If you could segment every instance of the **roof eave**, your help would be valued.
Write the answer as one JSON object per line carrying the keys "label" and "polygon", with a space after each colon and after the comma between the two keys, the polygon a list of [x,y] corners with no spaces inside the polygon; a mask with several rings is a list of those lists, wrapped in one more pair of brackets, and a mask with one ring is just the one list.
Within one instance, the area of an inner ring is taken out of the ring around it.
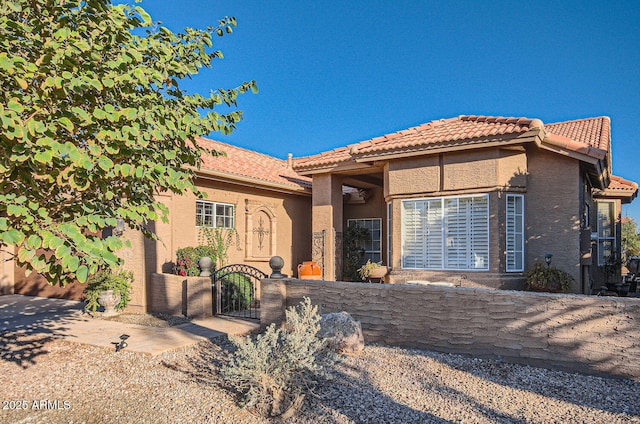
{"label": "roof eave", "polygon": [[429,145],[417,146],[403,150],[396,149],[385,152],[378,152],[355,154],[355,161],[362,163],[368,163],[376,161],[399,159],[410,157],[443,153],[463,151],[467,151],[471,149],[476,149],[517,145],[533,141],[538,137],[539,129],[532,129],[532,130],[510,137],[493,138],[486,141],[482,141],[471,144],[465,143],[453,145]]}
{"label": "roof eave", "polygon": [[637,189],[632,191],[631,193],[629,189],[614,189],[608,188],[604,190],[598,190],[594,191],[594,197],[597,198],[620,199],[623,204],[626,204],[630,203],[637,197],[638,191]]}
{"label": "roof eave", "polygon": [[203,168],[194,170],[196,177],[216,181],[224,182],[251,187],[260,187],[272,191],[309,196],[311,195],[311,188],[305,187],[302,185],[296,186],[266,181],[254,178]]}

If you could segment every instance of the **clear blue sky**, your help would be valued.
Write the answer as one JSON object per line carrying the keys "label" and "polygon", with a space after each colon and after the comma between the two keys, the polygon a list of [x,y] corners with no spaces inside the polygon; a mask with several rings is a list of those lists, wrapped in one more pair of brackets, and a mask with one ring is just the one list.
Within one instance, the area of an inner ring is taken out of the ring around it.
{"label": "clear blue sky", "polygon": [[[281,158],[289,152],[298,157],[313,154],[433,120],[467,114],[539,118],[548,123],[604,115],[612,118],[613,174],[640,183],[640,29],[640,1],[418,1],[391,0],[385,1],[265,1],[145,0],[141,5],[156,19],[176,32],[187,26],[201,28],[214,24],[225,15],[237,17],[238,26],[233,34],[216,41],[226,57],[182,86],[189,90],[206,93],[211,89],[233,87],[245,80],[257,79],[261,93],[240,96],[239,107],[246,116],[236,132],[226,137],[212,133],[212,138]],[[640,223],[640,198],[622,211]]]}

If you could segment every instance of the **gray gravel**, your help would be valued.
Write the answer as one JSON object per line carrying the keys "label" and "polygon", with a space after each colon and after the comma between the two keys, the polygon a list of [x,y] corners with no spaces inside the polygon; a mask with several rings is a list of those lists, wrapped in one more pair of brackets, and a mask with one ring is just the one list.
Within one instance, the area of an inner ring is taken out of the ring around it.
{"label": "gray gravel", "polygon": [[[296,423],[640,423],[640,382],[594,377],[424,351],[369,345],[360,356],[347,358],[337,365],[332,379],[323,382],[307,400],[299,415],[287,422]],[[32,336],[1,341],[0,399],[3,407],[14,409],[0,409],[0,423],[269,423],[236,406],[233,397],[221,387],[218,369],[228,356],[229,342],[223,338],[153,357],[124,351],[117,353],[110,350]],[[16,410],[17,401],[27,409]]]}

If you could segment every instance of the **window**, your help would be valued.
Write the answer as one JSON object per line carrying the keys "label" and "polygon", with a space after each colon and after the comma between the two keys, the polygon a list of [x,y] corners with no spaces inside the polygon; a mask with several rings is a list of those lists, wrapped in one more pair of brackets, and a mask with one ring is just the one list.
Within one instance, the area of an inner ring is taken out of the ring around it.
{"label": "window", "polygon": [[506,199],[506,272],[522,272],[524,269],[524,195],[507,194]]}
{"label": "window", "polygon": [[472,196],[448,197],[402,201],[402,243],[403,247],[402,260],[403,268],[446,270],[488,270],[489,262],[489,202],[488,195]]}
{"label": "window", "polygon": [[615,206],[614,202],[597,202],[597,232],[598,254],[598,265],[602,266],[607,264],[607,261],[614,252],[616,243],[615,232]]}
{"label": "window", "polygon": [[374,218],[370,219],[351,219],[347,220],[347,226],[356,225],[362,228],[366,228],[369,232],[369,236],[367,240],[362,241],[360,247],[365,251],[364,260],[369,260],[376,263],[382,261],[381,252],[381,235],[382,231],[380,218]]}
{"label": "window", "polygon": [[205,201],[196,201],[196,227],[203,227],[228,228],[234,228],[234,218],[235,206],[231,204],[227,204]]}
{"label": "window", "polygon": [[391,268],[392,260],[392,207],[392,203],[388,201],[387,206],[387,266]]}

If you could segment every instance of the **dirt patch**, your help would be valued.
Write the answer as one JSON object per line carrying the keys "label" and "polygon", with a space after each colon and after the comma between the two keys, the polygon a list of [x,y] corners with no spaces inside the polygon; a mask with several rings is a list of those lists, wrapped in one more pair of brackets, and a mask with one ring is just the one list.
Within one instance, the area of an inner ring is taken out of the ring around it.
{"label": "dirt patch", "polygon": [[99,313],[91,313],[95,318],[99,318],[105,320],[131,324],[141,325],[153,327],[170,327],[190,322],[189,318],[182,316],[174,316],[160,313],[148,314],[144,314],[122,313],[118,315],[108,317],[104,317]]}

